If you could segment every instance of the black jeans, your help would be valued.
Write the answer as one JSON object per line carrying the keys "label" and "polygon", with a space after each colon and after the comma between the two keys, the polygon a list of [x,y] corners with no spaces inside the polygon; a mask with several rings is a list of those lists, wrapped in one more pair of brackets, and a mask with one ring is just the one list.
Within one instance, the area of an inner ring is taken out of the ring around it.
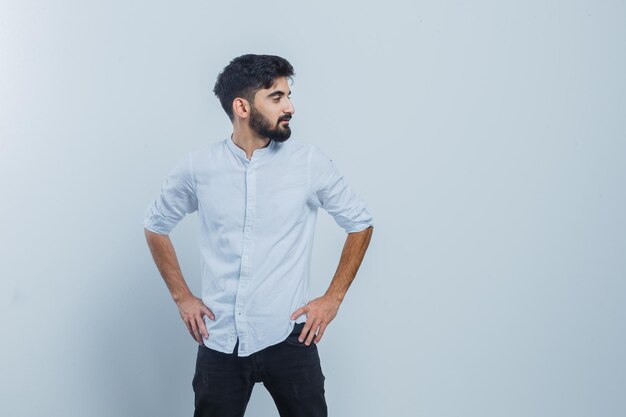
{"label": "black jeans", "polygon": [[237,345],[233,353],[227,354],[210,349],[203,345],[199,345],[195,373],[192,384],[195,394],[195,410],[194,417],[243,417],[254,386],[256,382],[262,382],[274,400],[281,417],[327,417],[327,407],[325,399],[324,382],[325,378],[322,372],[317,347],[313,341],[309,346],[298,341],[298,337],[305,324],[301,323],[295,325],[291,334],[282,342],[266,348],[247,357],[237,357]]}

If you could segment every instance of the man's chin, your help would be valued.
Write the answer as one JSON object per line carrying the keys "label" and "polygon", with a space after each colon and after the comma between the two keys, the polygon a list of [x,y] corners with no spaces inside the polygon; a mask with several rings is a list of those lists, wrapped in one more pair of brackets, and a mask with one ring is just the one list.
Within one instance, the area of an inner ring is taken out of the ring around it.
{"label": "man's chin", "polygon": [[283,134],[279,135],[270,136],[270,140],[271,139],[277,142],[283,142],[289,139],[291,135],[291,130],[289,129],[287,129],[283,131]]}

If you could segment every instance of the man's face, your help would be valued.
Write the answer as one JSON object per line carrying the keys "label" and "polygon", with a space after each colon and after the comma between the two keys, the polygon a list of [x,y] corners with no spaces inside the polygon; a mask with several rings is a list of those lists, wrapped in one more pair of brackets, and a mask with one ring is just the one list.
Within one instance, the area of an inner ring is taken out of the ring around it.
{"label": "man's face", "polygon": [[278,142],[285,142],[292,134],[288,123],[295,111],[289,97],[291,93],[286,77],[280,77],[275,80],[274,85],[268,89],[262,89],[256,92],[254,102],[251,106],[249,123],[251,128],[260,135]]}

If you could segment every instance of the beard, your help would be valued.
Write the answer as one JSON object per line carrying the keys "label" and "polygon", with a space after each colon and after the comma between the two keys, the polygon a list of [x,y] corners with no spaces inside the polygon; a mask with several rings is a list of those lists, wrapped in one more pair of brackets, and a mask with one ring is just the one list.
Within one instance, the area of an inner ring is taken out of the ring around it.
{"label": "beard", "polygon": [[291,131],[289,126],[280,126],[281,121],[291,119],[291,115],[284,116],[279,119],[275,125],[272,125],[271,121],[253,107],[251,107],[250,118],[250,127],[260,135],[268,138],[277,142],[284,142],[290,137]]}

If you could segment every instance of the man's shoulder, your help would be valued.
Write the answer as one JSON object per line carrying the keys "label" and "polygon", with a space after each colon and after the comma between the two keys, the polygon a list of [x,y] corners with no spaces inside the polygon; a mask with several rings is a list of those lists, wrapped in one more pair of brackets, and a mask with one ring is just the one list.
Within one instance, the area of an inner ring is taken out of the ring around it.
{"label": "man's shoulder", "polygon": [[322,165],[329,161],[333,161],[329,154],[325,151],[317,144],[310,142],[305,141],[301,141],[301,143],[299,144],[301,152],[307,156],[308,162],[314,166]]}
{"label": "man's shoulder", "polygon": [[313,153],[318,152],[318,147],[314,144],[305,140],[299,139],[292,139],[280,144],[283,148],[287,148],[292,155],[297,154],[309,157]]}

